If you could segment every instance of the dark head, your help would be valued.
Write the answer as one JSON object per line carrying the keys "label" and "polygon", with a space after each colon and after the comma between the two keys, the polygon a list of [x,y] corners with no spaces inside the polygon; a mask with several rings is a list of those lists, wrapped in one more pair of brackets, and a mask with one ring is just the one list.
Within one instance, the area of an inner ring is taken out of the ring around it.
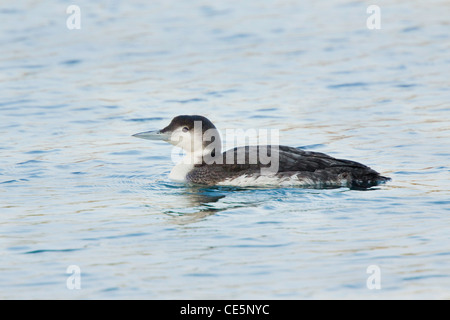
{"label": "dark head", "polygon": [[197,121],[197,126],[201,125],[202,133],[204,133],[210,129],[217,129],[214,125],[210,120],[205,117],[198,115],[179,115],[172,119],[169,125],[160,131],[161,133],[170,132],[175,132],[180,127],[184,132],[193,130]]}
{"label": "dark head", "polygon": [[216,151],[221,149],[221,141],[218,131],[212,122],[205,117],[198,115],[180,115],[173,118],[169,125],[160,130],[144,132],[133,135],[134,136],[140,138],[152,140],[163,140],[183,149],[189,153],[196,153],[201,152],[202,155],[206,149],[210,149],[214,147]]}

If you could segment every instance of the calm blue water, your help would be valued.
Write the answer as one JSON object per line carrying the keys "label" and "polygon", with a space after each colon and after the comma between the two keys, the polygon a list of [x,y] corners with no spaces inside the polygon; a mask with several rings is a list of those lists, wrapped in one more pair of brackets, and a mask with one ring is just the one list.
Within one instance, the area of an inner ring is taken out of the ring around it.
{"label": "calm blue water", "polygon": [[[450,299],[450,94],[449,89],[450,53],[449,1],[381,1],[381,30],[368,30],[366,8],[370,3],[351,1],[135,1],[75,1],[81,10],[81,30],[66,28],[66,1],[3,1],[0,7],[0,246],[0,299],[320,299],[325,298]],[[365,191],[347,189],[253,188],[244,189],[187,187],[167,180],[172,166],[170,145],[132,138],[133,133],[164,127],[177,114],[201,114],[211,119],[220,129],[277,128],[283,145],[299,146],[367,164],[393,179],[391,183]],[[67,268],[74,264],[80,270],[81,289],[69,289]],[[367,267],[375,265],[379,270],[380,289],[369,289]]]}

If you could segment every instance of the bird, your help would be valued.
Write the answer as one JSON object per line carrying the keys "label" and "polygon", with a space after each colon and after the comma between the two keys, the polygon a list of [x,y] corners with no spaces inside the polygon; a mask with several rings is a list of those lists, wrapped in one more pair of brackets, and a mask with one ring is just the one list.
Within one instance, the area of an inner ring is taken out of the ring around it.
{"label": "bird", "polygon": [[169,175],[170,180],[196,185],[249,187],[266,186],[297,186],[309,188],[327,188],[346,187],[354,189],[366,189],[391,180],[365,165],[351,160],[338,159],[323,153],[304,150],[299,148],[275,144],[241,146],[222,152],[222,144],[219,131],[211,121],[202,115],[180,115],[173,118],[168,126],[160,130],[149,131],[133,134],[134,137],[151,140],[163,140],[183,149],[186,153],[183,159],[173,167]]}

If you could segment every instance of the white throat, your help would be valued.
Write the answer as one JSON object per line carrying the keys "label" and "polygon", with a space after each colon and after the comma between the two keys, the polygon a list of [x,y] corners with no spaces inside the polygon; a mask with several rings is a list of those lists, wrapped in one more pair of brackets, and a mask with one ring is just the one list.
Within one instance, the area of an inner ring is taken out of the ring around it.
{"label": "white throat", "polygon": [[[186,151],[186,153],[182,159],[175,165],[170,174],[169,178],[176,181],[186,181],[186,177],[189,172],[197,165],[202,164],[205,158],[203,157],[209,158],[212,153],[220,155],[221,153],[221,142],[220,137],[217,133],[217,129],[212,132],[217,134],[215,137],[215,141],[206,146],[203,145],[203,136],[193,136],[189,139],[181,139],[181,143],[173,143],[175,146],[180,147]],[[201,141],[197,144],[191,144],[192,138],[195,141]],[[195,151],[188,151],[185,149],[196,147]],[[183,133],[178,133],[181,135]],[[180,140],[174,139],[176,141]]]}
{"label": "white throat", "polygon": [[201,149],[200,152],[196,152],[188,153],[174,166],[170,173],[169,178],[175,181],[185,182],[187,174],[194,168],[195,164],[201,164],[203,157],[203,153]]}

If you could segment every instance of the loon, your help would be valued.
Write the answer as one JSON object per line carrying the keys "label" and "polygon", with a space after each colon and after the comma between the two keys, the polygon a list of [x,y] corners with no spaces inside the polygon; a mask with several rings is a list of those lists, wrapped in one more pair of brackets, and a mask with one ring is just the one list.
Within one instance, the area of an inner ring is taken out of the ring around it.
{"label": "loon", "polygon": [[160,130],[137,133],[134,137],[151,140],[162,140],[182,148],[187,154],[172,170],[169,176],[172,180],[201,185],[212,186],[216,185],[249,187],[254,186],[298,186],[314,188],[345,187],[360,189],[365,189],[389,181],[389,177],[382,176],[374,170],[362,164],[351,160],[337,159],[323,153],[303,150],[298,148],[273,144],[237,147],[224,152],[220,151],[222,147],[220,136],[214,124],[204,116],[196,115],[182,115],[174,117],[169,125]]}

